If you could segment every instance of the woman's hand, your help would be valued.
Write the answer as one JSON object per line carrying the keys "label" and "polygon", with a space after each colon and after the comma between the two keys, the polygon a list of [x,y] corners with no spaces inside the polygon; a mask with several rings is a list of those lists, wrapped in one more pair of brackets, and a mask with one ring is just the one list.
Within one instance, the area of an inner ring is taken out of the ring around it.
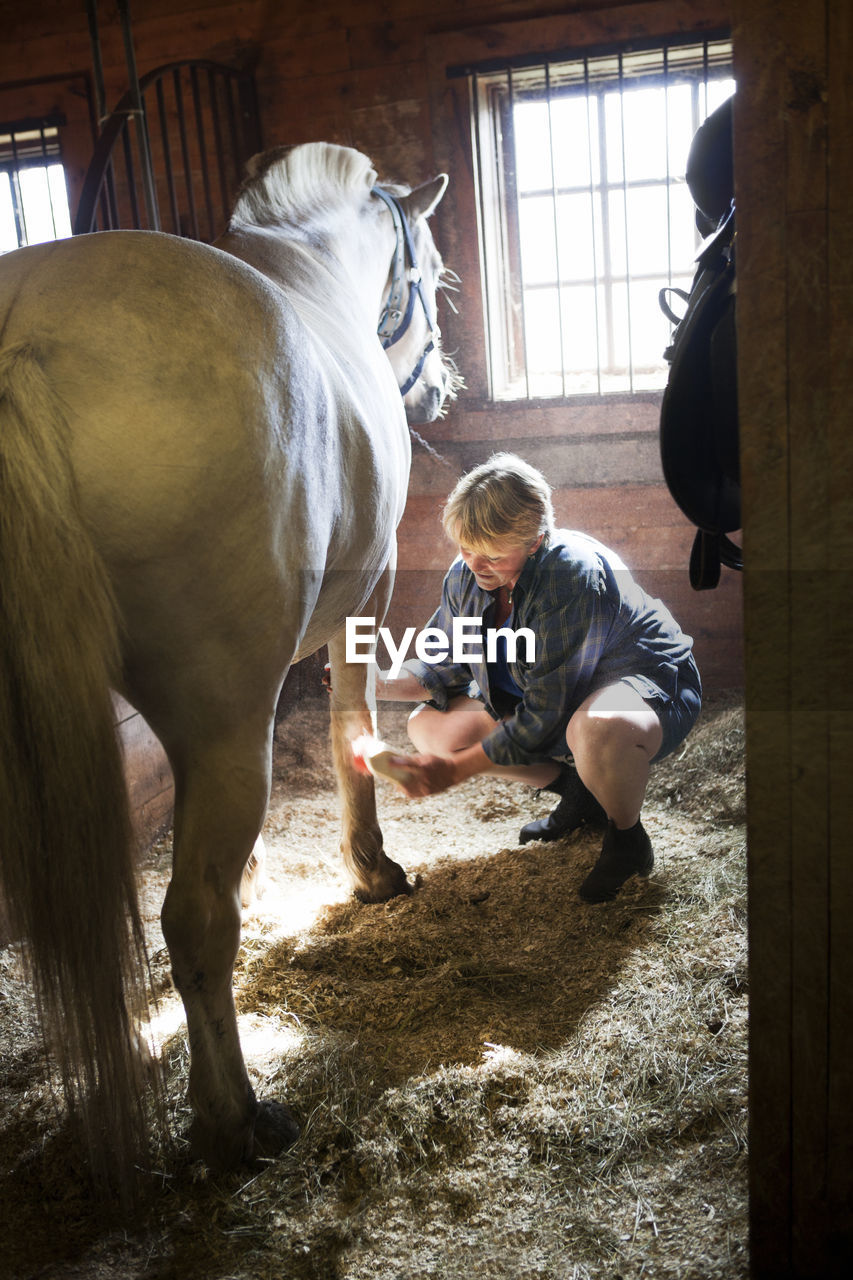
{"label": "woman's hand", "polygon": [[395,757],[395,762],[404,767],[408,778],[398,780],[398,786],[411,798],[421,798],[439,793],[454,785],[458,780],[454,760],[450,758],[424,754]]}
{"label": "woman's hand", "polygon": [[419,798],[439,793],[472,777],[489,771],[491,763],[479,742],[469,747],[456,751],[450,756],[439,756],[430,754],[408,755],[399,758],[410,776],[410,781],[399,780],[398,785],[411,798]]}

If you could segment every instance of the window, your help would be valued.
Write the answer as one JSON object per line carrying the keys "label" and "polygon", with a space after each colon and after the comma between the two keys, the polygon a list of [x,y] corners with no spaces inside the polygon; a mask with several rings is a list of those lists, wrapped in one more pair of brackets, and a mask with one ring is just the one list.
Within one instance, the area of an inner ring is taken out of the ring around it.
{"label": "window", "polygon": [[472,127],[479,186],[479,225],[491,397],[498,400],[653,391],[665,385],[667,368],[662,355],[670,340],[671,326],[659,308],[658,294],[666,286],[689,289],[699,242],[694,207],[683,177],[691,140],[705,116],[734,91],[729,40],[694,41],[660,47],[569,55],[547,61],[528,59],[498,68],[474,69],[471,75]]}
{"label": "window", "polygon": [[59,127],[65,121],[59,117],[49,120],[32,120],[0,125],[0,252],[70,236],[71,226],[64,171],[60,158]]}

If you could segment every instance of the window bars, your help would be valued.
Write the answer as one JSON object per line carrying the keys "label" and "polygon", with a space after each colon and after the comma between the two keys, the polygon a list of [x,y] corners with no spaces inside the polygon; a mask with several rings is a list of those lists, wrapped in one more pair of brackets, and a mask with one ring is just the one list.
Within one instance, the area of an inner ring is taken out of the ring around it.
{"label": "window bars", "polygon": [[0,253],[26,245],[58,239],[71,234],[65,176],[60,156],[59,129],[65,122],[64,117],[57,116],[44,119],[29,119],[0,125]]}
{"label": "window bars", "polygon": [[664,354],[672,328],[657,304],[661,287],[689,288],[699,239],[684,172],[692,136],[707,114],[733,91],[730,40],[716,35],[707,39],[516,60],[506,64],[452,69],[448,74],[469,76],[473,146],[478,182],[481,264],[491,396],[498,401],[653,391],[666,384]]}

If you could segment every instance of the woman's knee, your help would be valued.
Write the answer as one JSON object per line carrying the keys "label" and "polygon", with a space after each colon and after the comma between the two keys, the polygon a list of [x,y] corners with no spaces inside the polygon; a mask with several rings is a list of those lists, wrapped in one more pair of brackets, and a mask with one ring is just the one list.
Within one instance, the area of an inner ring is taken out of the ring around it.
{"label": "woman's knee", "polygon": [[621,740],[621,730],[611,718],[607,718],[579,709],[572,718],[567,729],[566,738],[569,749],[576,760],[596,759],[613,744]]}
{"label": "woman's knee", "polygon": [[475,744],[483,739],[494,726],[494,722],[481,704],[466,697],[453,700],[444,712],[426,704],[420,705],[410,714],[407,725],[408,736],[419,752],[440,755],[447,755]]}
{"label": "woman's knee", "polygon": [[407,732],[410,740],[419,752],[434,754],[438,751],[436,744],[442,741],[445,735],[445,729],[441,719],[446,713],[439,712],[436,708],[421,704],[411,712],[407,722]]}
{"label": "woman's knee", "polygon": [[595,759],[637,748],[645,750],[651,759],[660,746],[663,731],[655,711],[632,690],[623,685],[601,691],[586,700],[570,719],[566,734],[567,744],[575,759]]}

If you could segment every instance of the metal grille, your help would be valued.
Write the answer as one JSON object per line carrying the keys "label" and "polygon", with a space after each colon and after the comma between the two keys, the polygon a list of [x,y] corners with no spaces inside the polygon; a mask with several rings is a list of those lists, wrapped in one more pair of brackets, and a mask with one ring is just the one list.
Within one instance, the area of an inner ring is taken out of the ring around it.
{"label": "metal grille", "polygon": [[59,128],[66,122],[62,116],[43,119],[29,119],[0,125],[0,253],[26,245],[57,239],[71,234],[65,177],[60,155]]}
{"label": "metal grille", "polygon": [[260,149],[260,133],[253,79],[249,74],[205,61],[167,65],[148,73],[138,81],[142,118],[130,90],[105,123],[86,177],[74,229],[76,233],[124,227],[160,229],[193,239],[211,241],[223,233],[248,156]]}
{"label": "metal grille", "polygon": [[661,287],[689,288],[699,239],[684,174],[691,138],[709,111],[733,91],[730,40],[719,37],[647,47],[598,51],[451,71],[470,76],[473,142],[479,185],[479,222],[491,394],[494,399],[530,399],[654,391],[666,383],[664,354],[672,329],[657,305]]}

